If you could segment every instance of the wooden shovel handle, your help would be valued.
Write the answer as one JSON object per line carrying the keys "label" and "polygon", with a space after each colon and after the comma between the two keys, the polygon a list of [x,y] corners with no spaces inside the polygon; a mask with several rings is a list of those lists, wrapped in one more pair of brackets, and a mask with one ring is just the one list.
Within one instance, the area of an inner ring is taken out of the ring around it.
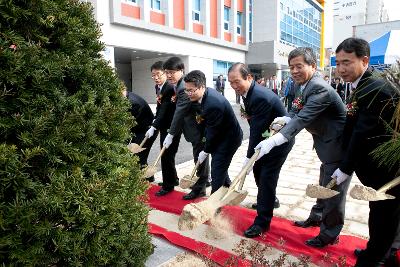
{"label": "wooden shovel handle", "polygon": [[192,171],[190,178],[192,179],[194,177],[195,173],[198,168],[200,164],[200,163],[201,162],[197,161]]}
{"label": "wooden shovel handle", "polygon": [[332,178],[332,179],[326,186],[327,189],[332,189],[336,184],[336,179]]}
{"label": "wooden shovel handle", "polygon": [[260,153],[260,149],[257,149],[253,155],[249,160],[243,169],[239,174],[240,177],[243,177],[240,181],[238,188],[240,190],[242,189],[247,173],[252,166],[256,160]]}
{"label": "wooden shovel handle", "polygon": [[161,150],[156,160],[153,165],[155,167],[158,163],[161,157],[165,151],[166,149],[165,145]]}
{"label": "wooden shovel handle", "polygon": [[144,144],[145,144],[148,139],[148,138],[146,135],[140,144],[139,147],[142,148]]}
{"label": "wooden shovel handle", "polygon": [[378,193],[383,193],[396,186],[400,184],[400,176],[387,183],[377,190]]}

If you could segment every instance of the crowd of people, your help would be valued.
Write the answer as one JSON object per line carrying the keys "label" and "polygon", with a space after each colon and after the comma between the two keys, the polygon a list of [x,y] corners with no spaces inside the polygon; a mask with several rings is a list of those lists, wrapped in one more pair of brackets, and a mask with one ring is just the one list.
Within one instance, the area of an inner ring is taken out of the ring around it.
{"label": "crowd of people", "polygon": [[[257,214],[252,225],[243,234],[250,238],[259,236],[269,230],[276,201],[276,189],[280,171],[295,142],[295,136],[304,128],[312,135],[316,152],[321,162],[319,180],[320,186],[326,186],[332,178],[336,180],[335,190],[341,193],[331,198],[317,200],[306,220],[293,222],[296,227],[319,227],[319,235],[305,241],[306,245],[320,248],[337,243],[344,224],[346,195],[352,175],[356,173],[362,184],[376,189],[398,176],[399,166],[391,168],[383,167],[372,158],[370,152],[384,142],[390,140],[391,136],[387,134],[387,125],[392,125],[392,119],[399,97],[391,85],[375,75],[373,69],[369,67],[370,48],[367,41],[356,38],[350,38],[343,41],[336,49],[337,74],[352,88],[347,94],[339,77],[332,85],[317,73],[317,59],[311,48],[299,47],[290,52],[288,59],[291,77],[283,85],[273,75],[268,82],[252,75],[245,63],[235,63],[228,70],[227,80],[244,105],[243,116],[247,119],[250,130],[249,144],[243,166],[247,163],[252,155],[259,150],[259,155],[253,167],[254,178],[258,188],[256,208]],[[141,164],[146,166],[148,153],[157,135],[160,134],[160,146],[167,149],[161,158],[162,182],[161,189],[155,194],[160,198],[170,193],[178,183],[175,161],[181,135],[192,144],[194,162],[198,164],[197,175],[199,179],[184,199],[189,200],[204,196],[209,175],[211,178],[211,193],[223,186],[228,187],[232,184],[227,171],[234,155],[242,142],[243,133],[231,105],[224,96],[225,82],[222,76],[217,77],[216,89],[206,87],[206,77],[202,71],[194,70],[186,74],[183,62],[179,57],[171,57],[167,61],[154,63],[150,69],[155,85],[155,94],[157,105],[155,117],[148,109],[144,100],[134,93],[126,93],[132,104],[131,114],[136,117],[138,124],[131,131],[138,144],[144,137],[148,138],[144,145],[147,149],[139,154]],[[397,199],[370,202],[369,227],[370,236],[366,248],[356,251],[358,267],[380,266],[385,259],[387,264],[396,264],[392,257],[399,247],[400,189],[394,188],[388,192]],[[270,129],[274,134],[264,140],[263,133]],[[345,95],[350,106],[344,105]],[[152,176],[148,181],[155,181]]]}

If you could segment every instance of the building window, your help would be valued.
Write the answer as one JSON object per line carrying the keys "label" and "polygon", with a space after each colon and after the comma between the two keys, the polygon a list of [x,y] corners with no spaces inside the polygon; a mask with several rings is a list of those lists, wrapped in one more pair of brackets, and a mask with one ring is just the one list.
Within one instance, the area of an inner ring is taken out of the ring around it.
{"label": "building window", "polygon": [[124,0],[125,3],[132,4],[137,4],[137,0]]}
{"label": "building window", "polygon": [[192,0],[193,2],[192,19],[193,21],[197,21],[200,22],[200,0]]}
{"label": "building window", "polygon": [[151,0],[151,9],[156,10],[161,10],[161,0]]}
{"label": "building window", "polygon": [[226,76],[227,78],[228,70],[232,65],[234,63],[225,61],[214,60],[213,63],[213,80],[216,80],[218,76],[222,74],[225,78]]}
{"label": "building window", "polygon": [[242,14],[241,12],[237,12],[237,34],[241,35],[242,21]]}
{"label": "building window", "polygon": [[249,2],[249,41],[252,42],[252,9],[253,1],[251,0]]}
{"label": "building window", "polygon": [[229,22],[230,12],[230,8],[225,6],[224,9],[224,29],[225,31],[229,31]]}

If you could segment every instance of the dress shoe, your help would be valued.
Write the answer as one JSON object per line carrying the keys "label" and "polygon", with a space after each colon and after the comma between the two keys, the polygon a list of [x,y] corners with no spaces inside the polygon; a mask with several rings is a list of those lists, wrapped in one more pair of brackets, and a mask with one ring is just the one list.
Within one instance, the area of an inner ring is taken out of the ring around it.
{"label": "dress shoe", "polygon": [[354,254],[357,258],[358,257],[362,254],[363,250],[364,249],[356,249],[354,250]]}
{"label": "dress shoe", "polygon": [[295,226],[300,227],[307,228],[309,227],[320,226],[321,222],[320,221],[316,221],[309,218],[307,220],[303,221],[295,221],[294,224]]}
{"label": "dress shoe", "polygon": [[163,188],[161,188],[156,194],[155,192],[155,196],[163,196],[173,191],[173,189],[167,190]]}
{"label": "dress shoe", "polygon": [[262,227],[258,225],[253,224],[244,232],[244,236],[250,238],[254,238],[260,236],[265,232],[269,230],[269,227],[265,228]]}
{"label": "dress shoe", "polygon": [[147,181],[150,182],[150,183],[155,181],[154,176],[146,178]]}
{"label": "dress shoe", "polygon": [[319,248],[322,248],[330,244],[333,245],[333,244],[337,244],[339,242],[339,238],[337,237],[334,239],[330,241],[323,241],[319,236],[315,236],[317,237],[310,239],[305,242],[306,245]]}
{"label": "dress shoe", "polygon": [[203,191],[195,192],[197,191],[191,191],[191,192],[187,194],[182,197],[185,200],[191,200],[199,197],[203,197],[207,194]]}

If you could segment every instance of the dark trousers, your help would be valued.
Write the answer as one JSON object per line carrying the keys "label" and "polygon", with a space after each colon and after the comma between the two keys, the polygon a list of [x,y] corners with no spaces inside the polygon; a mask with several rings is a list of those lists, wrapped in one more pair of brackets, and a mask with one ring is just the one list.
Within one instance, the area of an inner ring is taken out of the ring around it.
{"label": "dark trousers", "polygon": [[[207,157],[204,161],[198,168],[196,172],[197,177],[199,177],[199,178],[192,188],[192,191],[197,192],[205,192],[206,188],[206,184],[208,180],[210,171],[209,157]],[[196,163],[198,159],[199,153],[204,150],[204,143],[200,141],[200,142],[196,143],[192,143],[193,148],[193,152],[194,162]]]}
{"label": "dark trousers", "polygon": [[254,221],[254,225],[258,225],[264,228],[269,228],[273,215],[274,204],[276,195],[276,189],[280,171],[286,159],[294,144],[294,138],[288,142],[278,147],[273,148],[270,153],[262,157],[262,158],[255,162],[253,169],[256,184],[258,188],[257,201],[257,215]]}
{"label": "dark trousers", "polygon": [[[344,225],[345,209],[346,196],[347,192],[351,179],[351,177],[344,182],[339,185],[335,186],[333,189],[341,193],[331,198],[325,199],[317,199],[316,203],[313,207],[309,216],[312,220],[317,221],[321,221],[319,237],[324,241],[327,242],[333,241],[340,233]],[[335,170],[339,167],[340,162],[336,162],[334,163],[322,163],[320,167],[320,172],[319,185],[325,186],[332,180],[331,176]]]}
{"label": "dark trousers", "polygon": [[240,146],[242,141],[242,134],[239,139],[232,142],[234,143],[225,141],[225,142],[219,145],[213,153],[211,153],[212,158],[211,161],[211,175],[212,179],[211,184],[212,188],[211,193],[213,193],[218,190],[222,186],[229,187],[231,183],[228,173],[228,169],[233,157],[237,150]]}
{"label": "dark trousers", "polygon": [[[165,151],[161,158],[161,166],[163,183],[162,188],[166,190],[172,190],[178,182],[178,178],[176,169],[175,164],[175,156],[178,150],[179,142],[180,142],[181,134],[174,136],[173,140],[170,146]],[[160,130],[160,147],[162,147],[164,140],[168,133],[167,130]]]}
{"label": "dark trousers", "polygon": [[[143,147],[146,148],[146,149],[139,153],[138,154],[140,164],[142,168],[146,166],[144,165],[148,165],[147,159],[152,146],[157,137],[158,133],[156,132],[155,134],[144,143]],[[135,143],[139,145],[143,140],[145,136],[145,134],[147,130],[137,130],[133,133],[135,134],[131,133],[135,136],[132,139],[132,143]]]}
{"label": "dark trousers", "polygon": [[[383,260],[391,248],[398,248],[399,236],[400,212],[400,187],[398,186],[386,192],[396,197],[397,198],[392,200],[370,201],[369,205],[370,210],[368,223],[369,231],[369,240],[366,248],[357,259],[356,266],[361,267],[379,266],[378,263]],[[388,170],[383,167],[372,168],[373,165],[370,162],[369,167],[365,166],[363,170],[356,171],[357,174],[361,182],[365,185],[377,189],[397,176],[395,171],[388,173]]]}

